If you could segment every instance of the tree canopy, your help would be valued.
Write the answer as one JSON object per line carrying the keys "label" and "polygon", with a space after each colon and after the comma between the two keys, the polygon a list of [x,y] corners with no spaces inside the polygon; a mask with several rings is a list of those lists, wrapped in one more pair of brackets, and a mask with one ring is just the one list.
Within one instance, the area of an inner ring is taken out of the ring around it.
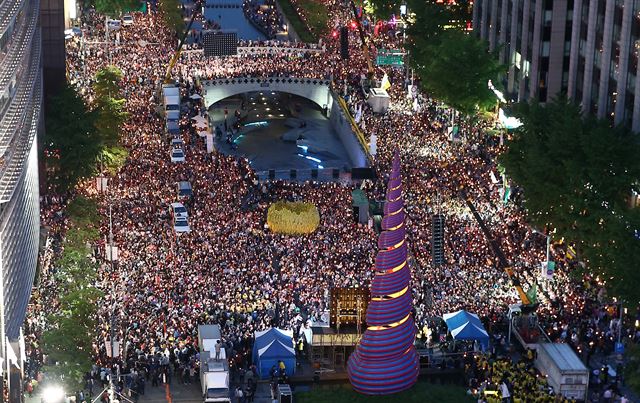
{"label": "tree canopy", "polygon": [[110,147],[117,146],[120,136],[120,132],[122,125],[126,120],[128,115],[125,109],[125,99],[107,98],[99,102],[97,111],[98,115],[95,126],[105,146]]}
{"label": "tree canopy", "polygon": [[496,105],[497,100],[495,95],[488,87],[489,80],[496,83],[504,68],[497,60],[494,54],[487,52],[485,42],[458,30],[450,30],[440,35],[440,41],[435,45],[427,45],[431,49],[413,56],[414,63],[424,89],[436,98],[464,113],[471,114],[478,109],[485,110],[490,109]]}
{"label": "tree canopy", "polygon": [[123,13],[137,9],[140,5],[140,0],[92,0],[94,6],[97,12],[107,15],[111,17],[118,17]]}
{"label": "tree canopy", "polygon": [[179,1],[177,0],[160,0],[159,7],[162,14],[162,17],[167,27],[175,33],[180,33],[184,30],[185,26]]}
{"label": "tree canopy", "polygon": [[499,83],[499,77],[506,69],[497,60],[496,55],[487,51],[488,46],[486,42],[464,32],[461,27],[464,22],[460,18],[460,10],[448,7],[429,1],[420,3],[413,0],[409,2],[410,16],[407,30],[408,40],[405,46],[409,53],[409,61],[420,78],[422,87],[434,97],[469,115],[479,109],[484,110],[492,108],[496,103],[496,97],[487,86],[490,79],[494,84]]}
{"label": "tree canopy", "polygon": [[47,329],[43,335],[43,349],[53,363],[46,368],[47,373],[56,376],[66,385],[68,390],[79,390],[84,386],[83,375],[91,369],[93,334],[96,324],[97,301],[103,294],[95,285],[97,264],[92,257],[88,243],[96,241],[99,236],[98,226],[100,218],[95,201],[78,195],[68,204],[67,213],[70,219],[70,227],[64,242],[62,255],[55,262],[55,274],[59,297],[58,310],[47,317]]}
{"label": "tree canopy", "polygon": [[93,87],[95,94],[96,103],[110,98],[119,99],[121,98],[121,93],[119,84],[123,77],[122,71],[116,66],[108,65],[97,71],[95,75],[95,80]]}
{"label": "tree canopy", "polygon": [[[400,0],[369,0],[363,2],[364,8],[367,13],[372,14],[375,18],[383,20],[388,20],[393,15],[399,15],[401,2]],[[360,2],[356,2],[357,5]]]}
{"label": "tree canopy", "polygon": [[127,151],[119,145],[121,130],[122,126],[128,117],[125,107],[126,102],[122,95],[120,85],[123,75],[122,71],[118,68],[114,66],[107,66],[96,73],[94,86],[95,98],[94,102],[97,112],[97,117],[95,125],[104,145],[100,152],[99,159],[103,167],[108,171],[112,173],[123,164],[128,155]]}
{"label": "tree canopy", "polygon": [[50,98],[47,103],[47,117],[45,124],[44,154],[47,167],[55,172],[50,177],[54,179],[54,185],[63,190],[71,188],[81,179],[91,177],[95,172],[95,163],[102,146],[102,141],[95,127],[97,115],[95,111],[90,111],[84,101],[74,89],[67,85],[54,97]]}
{"label": "tree canopy", "polygon": [[608,121],[582,117],[580,109],[562,96],[544,106],[535,102],[520,105],[515,113],[524,122],[508,143],[508,150],[499,158],[508,176],[524,189],[524,205],[530,222],[540,228],[555,229],[557,236],[575,242],[590,270],[610,280],[609,285],[628,298],[640,299],[640,291],[628,286],[630,279],[640,280],[640,276],[635,269],[640,262],[640,241],[634,237],[634,230],[640,229],[639,210],[629,208],[628,199],[632,186],[640,179],[640,163],[637,158],[640,148],[637,136],[622,127],[610,127]]}

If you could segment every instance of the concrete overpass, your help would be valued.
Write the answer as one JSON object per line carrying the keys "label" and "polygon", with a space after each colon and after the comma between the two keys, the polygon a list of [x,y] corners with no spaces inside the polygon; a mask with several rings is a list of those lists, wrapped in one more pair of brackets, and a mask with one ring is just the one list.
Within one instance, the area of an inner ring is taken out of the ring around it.
{"label": "concrete overpass", "polygon": [[331,80],[321,79],[283,77],[264,77],[260,78],[250,77],[242,77],[240,78],[224,78],[202,81],[203,87],[205,105],[207,109],[212,105],[228,97],[239,94],[250,92],[266,92],[270,91],[275,92],[282,92],[297,95],[310,100],[315,103],[321,108],[327,108],[329,112],[332,107],[333,101],[330,90]]}

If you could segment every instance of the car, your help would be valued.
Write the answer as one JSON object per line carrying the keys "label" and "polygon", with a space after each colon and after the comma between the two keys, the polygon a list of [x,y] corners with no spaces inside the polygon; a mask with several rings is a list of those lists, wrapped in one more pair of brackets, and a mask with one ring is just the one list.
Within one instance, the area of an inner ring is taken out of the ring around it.
{"label": "car", "polygon": [[182,149],[183,147],[183,141],[180,136],[174,136],[171,141],[171,146],[174,148],[178,148]]}
{"label": "car", "polygon": [[110,19],[107,22],[108,30],[112,31],[116,31],[120,29],[122,24],[122,23],[120,20]]}
{"label": "car", "polygon": [[175,217],[174,222],[174,229],[176,233],[181,233],[190,232],[190,228],[188,222],[186,218]]}
{"label": "car", "polygon": [[185,162],[185,156],[184,151],[180,148],[172,148],[171,153],[171,162],[177,163],[180,162]]}
{"label": "car", "polygon": [[180,130],[178,122],[173,120],[167,120],[166,123],[166,132],[171,135],[178,136],[180,135]]}
{"label": "car", "polygon": [[125,14],[122,18],[122,24],[126,26],[134,25],[133,24],[134,21],[133,18],[130,14]]}
{"label": "car", "polygon": [[177,194],[178,198],[191,198],[193,195],[192,187],[189,181],[181,181],[177,183]]}
{"label": "car", "polygon": [[188,218],[188,212],[187,210],[183,204],[178,202],[173,202],[175,203],[171,203],[171,209],[170,211],[173,217],[182,218]]}

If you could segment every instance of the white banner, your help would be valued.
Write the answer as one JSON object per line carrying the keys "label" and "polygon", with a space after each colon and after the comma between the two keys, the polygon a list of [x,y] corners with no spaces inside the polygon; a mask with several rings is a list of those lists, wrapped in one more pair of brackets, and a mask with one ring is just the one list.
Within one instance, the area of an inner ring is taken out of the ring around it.
{"label": "white banner", "polygon": [[206,139],[207,153],[212,153],[214,149],[213,133],[207,133],[206,135]]}
{"label": "white banner", "polygon": [[116,358],[120,356],[120,342],[116,340],[112,343],[111,340],[105,338],[105,342],[106,352],[108,357],[112,357],[112,346],[113,346]]}
{"label": "white banner", "polygon": [[117,261],[118,259],[118,248],[119,247],[115,246],[106,245],[105,252],[105,257],[107,261]]}

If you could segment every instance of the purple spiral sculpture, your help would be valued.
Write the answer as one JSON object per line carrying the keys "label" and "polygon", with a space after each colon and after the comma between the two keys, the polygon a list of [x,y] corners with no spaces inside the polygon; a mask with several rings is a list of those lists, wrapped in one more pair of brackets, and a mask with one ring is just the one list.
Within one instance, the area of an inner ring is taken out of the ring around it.
{"label": "purple spiral sculpture", "polygon": [[366,313],[367,328],[355,351],[348,359],[348,375],[354,389],[361,393],[371,395],[385,395],[399,392],[408,389],[416,382],[419,372],[419,358],[414,346],[415,334],[415,327],[412,315],[412,298],[410,285],[411,277],[410,269],[407,263],[407,252],[404,205],[400,172],[399,156],[396,151],[388,183],[382,223],[383,230],[378,240],[379,251],[376,257],[374,270],[375,274],[371,284],[371,300]]}

